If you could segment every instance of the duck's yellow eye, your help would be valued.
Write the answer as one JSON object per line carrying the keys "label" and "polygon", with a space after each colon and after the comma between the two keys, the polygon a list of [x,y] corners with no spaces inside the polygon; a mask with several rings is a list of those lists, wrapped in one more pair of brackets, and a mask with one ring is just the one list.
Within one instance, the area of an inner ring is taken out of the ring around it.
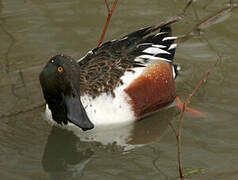
{"label": "duck's yellow eye", "polygon": [[63,67],[61,66],[59,66],[57,70],[59,71],[57,72],[63,72]]}

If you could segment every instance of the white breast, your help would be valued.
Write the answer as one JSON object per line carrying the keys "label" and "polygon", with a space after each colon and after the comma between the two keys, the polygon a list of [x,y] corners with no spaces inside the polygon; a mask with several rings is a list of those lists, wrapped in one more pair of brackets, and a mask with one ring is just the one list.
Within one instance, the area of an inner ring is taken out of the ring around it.
{"label": "white breast", "polygon": [[111,124],[124,123],[132,122],[136,120],[130,104],[129,103],[130,99],[128,95],[124,92],[124,89],[135,79],[139,76],[140,76],[143,71],[144,68],[137,68],[136,67],[135,72],[125,72],[125,73],[121,78],[122,82],[123,80],[123,85],[121,85],[114,90],[115,97],[111,97],[113,96],[108,94],[104,93],[94,99],[86,95],[85,96],[81,96],[81,100],[89,117],[89,118],[95,126],[107,125]]}
{"label": "white breast", "polygon": [[111,95],[108,95],[104,93],[94,99],[86,95],[81,97],[82,104],[84,105],[85,109],[90,120],[95,126],[101,125],[105,125],[118,123],[122,123],[135,120],[134,115],[129,104],[127,103],[129,99],[128,98],[126,94],[118,88],[115,92],[116,95],[114,99]]}

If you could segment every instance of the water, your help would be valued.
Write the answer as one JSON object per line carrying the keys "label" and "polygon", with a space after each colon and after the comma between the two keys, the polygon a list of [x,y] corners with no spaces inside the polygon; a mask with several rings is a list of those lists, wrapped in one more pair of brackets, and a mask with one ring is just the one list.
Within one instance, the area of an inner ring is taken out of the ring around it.
{"label": "water", "polygon": [[[170,121],[176,126],[179,118],[178,112],[175,107],[162,111],[145,120],[135,124],[113,130],[118,138],[116,143],[105,143],[93,142],[87,139],[80,138],[71,132],[61,128],[53,127],[45,121],[42,115],[44,110],[40,105],[44,102],[38,79],[38,74],[51,56],[59,53],[63,53],[78,58],[97,45],[105,22],[107,12],[103,1],[54,0],[50,1],[43,0],[0,0],[0,111],[0,179],[18,180],[73,179],[174,179],[178,178],[176,142],[175,137],[169,126]],[[194,37],[179,45],[176,55],[176,62],[182,66],[181,74],[176,83],[178,95],[185,99],[194,88],[208,68],[215,62],[217,52],[222,56],[223,60],[219,63],[206,82],[192,100],[191,106],[207,114],[209,118],[197,118],[186,115],[184,119],[182,148],[183,152],[183,165],[186,173],[190,170],[200,170],[198,174],[193,174],[188,178],[195,179],[238,179],[238,145],[237,141],[238,113],[237,79],[238,35],[238,14],[236,8],[227,18],[203,31],[201,36]],[[155,24],[169,17],[176,15],[184,6],[185,1],[158,1],[154,0],[144,1],[131,0],[119,2],[104,41],[114,39],[147,25]],[[212,14],[227,6],[227,1],[209,1],[201,0],[194,3],[187,13],[184,20],[173,26],[174,34],[181,35],[190,31],[194,25],[200,22],[199,20]],[[121,145],[126,143],[131,145],[123,150]],[[105,140],[109,133],[105,135],[101,134],[101,138]]]}

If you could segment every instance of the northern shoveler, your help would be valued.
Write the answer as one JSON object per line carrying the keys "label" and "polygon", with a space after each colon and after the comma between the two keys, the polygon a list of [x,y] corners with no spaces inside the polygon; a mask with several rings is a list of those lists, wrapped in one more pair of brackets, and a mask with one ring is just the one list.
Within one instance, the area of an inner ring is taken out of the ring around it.
{"label": "northern shoveler", "polygon": [[[131,122],[142,118],[151,113],[172,103],[175,99],[175,85],[174,80],[177,74],[177,66],[173,64],[176,47],[177,46],[174,42],[176,38],[172,36],[170,25],[159,28],[158,26],[150,26],[131,33],[125,36],[120,39],[107,42],[91,51],[85,56],[77,61],[70,56],[62,55],[57,55],[51,58],[40,74],[40,81],[45,100],[47,104],[46,109],[47,116],[59,124],[65,124],[72,123],[84,130],[92,129],[94,126],[105,125],[127,122]],[[154,33],[160,29],[160,33]]]}

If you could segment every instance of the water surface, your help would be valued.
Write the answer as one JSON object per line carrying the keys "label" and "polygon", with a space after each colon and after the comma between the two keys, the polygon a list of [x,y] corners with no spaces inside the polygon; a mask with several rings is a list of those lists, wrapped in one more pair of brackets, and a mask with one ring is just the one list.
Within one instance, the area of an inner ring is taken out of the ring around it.
{"label": "water surface", "polygon": [[[44,107],[40,106],[44,101],[42,95],[38,79],[38,74],[51,56],[60,53],[67,54],[79,58],[96,46],[103,28],[107,13],[104,2],[95,0],[88,1],[70,0],[66,1],[60,0],[0,0],[0,117],[0,179],[18,180],[65,179],[146,179],[178,179],[176,141],[174,135],[168,124],[170,120],[176,127],[179,117],[176,107],[158,113],[146,120],[127,127],[119,128],[114,132],[129,132],[125,142],[130,144],[134,148],[123,149],[119,143],[110,143],[106,145],[98,142],[84,141],[71,132],[61,128],[53,127],[44,120],[43,115]],[[223,60],[218,65],[192,100],[191,106],[207,114],[209,118],[196,118],[186,115],[184,119],[183,134],[183,164],[185,172],[191,169],[203,169],[202,173],[192,175],[190,179],[238,179],[238,151],[237,116],[238,98],[237,94],[238,84],[237,65],[238,49],[238,13],[235,9],[227,18],[203,31],[202,35],[194,37],[179,45],[176,55],[176,62],[183,68],[176,82],[177,94],[183,98],[188,96],[217,57],[217,53],[222,55]],[[145,26],[158,23],[166,18],[176,15],[183,8],[185,1],[149,0],[151,1],[125,0],[119,2],[104,41],[114,39]],[[209,1],[201,0],[194,3],[187,13],[184,20],[174,25],[173,30],[175,35],[182,35],[188,32],[202,19],[214,13],[227,6],[227,0]]]}

